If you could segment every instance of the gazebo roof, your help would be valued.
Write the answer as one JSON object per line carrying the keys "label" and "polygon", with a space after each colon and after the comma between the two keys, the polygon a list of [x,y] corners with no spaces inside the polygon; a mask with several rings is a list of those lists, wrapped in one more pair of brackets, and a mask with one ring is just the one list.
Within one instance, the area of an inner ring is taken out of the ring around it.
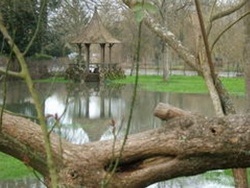
{"label": "gazebo roof", "polygon": [[112,43],[120,43],[122,42],[118,40],[113,37],[107,29],[103,25],[99,15],[98,14],[97,10],[96,8],[93,16],[90,22],[87,24],[82,33],[73,40],[72,39],[71,43],[80,44],[93,44]]}

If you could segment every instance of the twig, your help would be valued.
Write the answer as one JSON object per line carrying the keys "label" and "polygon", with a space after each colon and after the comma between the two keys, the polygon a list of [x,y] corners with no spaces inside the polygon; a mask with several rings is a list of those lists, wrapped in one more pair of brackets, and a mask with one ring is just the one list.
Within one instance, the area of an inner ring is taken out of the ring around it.
{"label": "twig", "polygon": [[216,20],[224,17],[229,15],[242,8],[247,2],[247,0],[243,0],[242,2],[237,5],[230,8],[224,11],[221,11],[216,14],[210,18],[211,23],[212,22]]}
{"label": "twig", "polygon": [[24,52],[23,53],[24,57],[25,56],[31,47],[35,40],[38,34],[38,32],[40,29],[40,28],[42,21],[43,14],[45,11],[46,6],[47,4],[47,0],[43,0],[42,2],[41,0],[41,4],[40,13],[38,19],[38,20],[35,32],[34,33],[34,34],[26,47]]}
{"label": "twig", "polygon": [[[137,93],[138,82],[139,74],[139,66],[140,58],[141,42],[142,26],[142,22],[141,20],[139,24],[138,35],[138,40],[136,54],[136,75],[135,82],[132,99],[130,107],[129,115],[128,120],[126,131],[124,137],[119,154],[115,161],[115,163],[108,179],[103,181],[102,187],[106,187],[111,179],[117,168],[119,164],[127,139],[130,131],[131,123],[133,115],[133,112],[135,104]],[[144,2],[143,0],[142,4]],[[114,151],[114,148],[113,149]]]}
{"label": "twig", "polygon": [[246,4],[247,0],[243,0],[243,1],[235,6],[232,7],[226,10],[218,12],[218,13],[212,16],[211,14],[210,16],[209,23],[207,27],[207,34],[209,35],[210,32],[212,27],[213,22],[219,19],[227,16],[235,12],[240,9]]}
{"label": "twig", "polygon": [[228,25],[216,38],[212,44],[211,49],[212,52],[214,48],[214,47],[216,44],[226,31],[227,31],[242,19],[248,15],[250,14],[250,10],[249,12],[247,12],[242,15],[236,20]]}

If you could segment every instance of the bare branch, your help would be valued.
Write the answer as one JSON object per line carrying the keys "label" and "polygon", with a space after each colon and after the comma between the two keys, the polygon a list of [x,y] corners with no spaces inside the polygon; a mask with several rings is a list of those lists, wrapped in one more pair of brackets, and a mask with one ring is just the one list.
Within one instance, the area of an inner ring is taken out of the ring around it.
{"label": "bare branch", "polygon": [[215,0],[212,6],[209,17],[210,18],[209,21],[208,25],[206,31],[207,29],[207,35],[208,37],[212,28],[212,23],[211,19],[215,6],[216,6],[217,0]]}
{"label": "bare branch", "polygon": [[24,51],[23,53],[24,57],[25,55],[29,50],[34,42],[38,34],[38,32],[40,28],[42,21],[43,13],[45,9],[47,4],[47,0],[43,0],[39,2],[41,2],[41,5],[39,17],[37,22],[37,26],[35,31],[32,37]]}
{"label": "bare branch", "polygon": [[[24,58],[22,54],[10,36],[5,26],[4,25],[2,15],[0,11],[0,30],[2,33],[4,37],[8,43],[10,47],[12,47],[13,52],[14,52],[19,62],[25,62]],[[21,72],[18,73],[18,76],[24,78],[24,74],[23,70],[22,65],[21,63]],[[13,72],[13,74],[17,74],[15,73]]]}
{"label": "bare branch", "polygon": [[208,38],[206,33],[205,26],[202,13],[201,10],[201,8],[199,0],[195,0],[195,6],[196,8],[199,21],[201,32],[204,44],[206,54],[206,58],[207,62],[205,62],[202,64],[203,72],[204,79],[207,86],[209,90],[210,95],[217,115],[221,117],[222,116],[224,115],[223,108],[220,98],[219,92],[217,91],[214,82],[215,84],[216,79],[214,67],[214,65],[212,61],[211,52],[209,48]]}
{"label": "bare branch", "polygon": [[[210,31],[211,31],[213,22],[219,19],[229,15],[240,9],[246,4],[247,0],[243,0],[243,1],[235,6],[232,7],[224,11],[221,11],[214,15],[211,14],[210,17],[209,22],[207,26],[207,35],[209,35]],[[213,11],[213,8],[212,9]]]}
{"label": "bare branch", "polygon": [[11,76],[23,78],[23,75],[19,72],[11,71],[4,68],[1,68],[0,66],[0,73],[6,74],[6,73]]}
{"label": "bare branch", "polygon": [[211,17],[210,20],[212,22],[218,19],[222,18],[231,14],[240,9],[246,4],[247,0],[243,0],[242,2],[237,5],[230,8],[224,11],[221,11]]}
{"label": "bare branch", "polygon": [[195,62],[197,62],[197,58],[181,43],[171,31],[167,30],[166,26],[163,26],[158,23],[149,14],[145,13],[146,15],[146,19],[145,17],[144,22],[151,31],[153,32],[172,48],[172,49],[176,51],[181,58],[190,66],[196,70],[197,72],[201,73],[201,69],[200,65]]}
{"label": "bare branch", "polygon": [[12,49],[21,67],[21,72],[19,73],[23,79],[24,79],[32,97],[34,101],[36,110],[37,112],[37,116],[41,125],[40,127],[43,133],[43,137],[45,145],[45,150],[46,150],[49,175],[51,179],[51,186],[53,187],[57,187],[57,174],[54,167],[55,163],[53,159],[51,146],[50,143],[50,139],[48,133],[46,122],[44,117],[42,104],[39,102],[41,101],[37,92],[34,87],[33,81],[31,78],[24,56],[19,49],[9,34],[4,24],[2,16],[0,11],[0,30],[2,33],[7,42]]}
{"label": "bare branch", "polygon": [[212,44],[211,47],[211,51],[213,51],[214,47],[216,44],[226,31],[227,31],[237,23],[245,17],[250,14],[250,10],[249,12],[247,12],[240,16],[238,19],[231,23],[225,28],[224,29],[216,38]]}

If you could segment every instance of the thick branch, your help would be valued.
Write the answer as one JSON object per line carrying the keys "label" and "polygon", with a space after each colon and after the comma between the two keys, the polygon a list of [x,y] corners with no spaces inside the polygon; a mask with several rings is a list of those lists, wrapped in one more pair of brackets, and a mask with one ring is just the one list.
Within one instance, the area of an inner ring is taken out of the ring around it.
{"label": "thick branch", "polygon": [[[21,117],[14,116],[5,112],[2,119],[2,131],[0,134],[0,147],[1,151],[13,156],[27,164],[31,166],[42,174],[46,176],[48,173],[46,158],[46,153],[44,149],[44,143],[40,128],[38,125],[28,120]],[[58,154],[59,148],[58,143],[54,147],[54,152]],[[52,138],[55,139],[55,137]]]}
{"label": "thick branch", "polygon": [[[110,187],[144,187],[155,182],[170,179],[181,176],[193,175],[215,169],[223,169],[239,167],[246,167],[250,166],[250,160],[249,156],[250,146],[250,130],[248,125],[250,124],[250,114],[242,115],[232,115],[222,118],[213,118],[209,119],[205,117],[195,115],[170,106],[166,108],[161,104],[161,114],[171,114],[168,119],[165,126],[160,128],[129,136],[122,155],[120,162],[116,171],[110,182]],[[112,152],[113,140],[95,142],[82,145],[74,145],[62,140],[62,146],[61,148],[57,136],[52,134],[51,141],[53,151],[53,155],[57,162],[56,165],[59,176],[61,185],[73,186],[99,187],[104,178],[113,159],[119,157],[119,153],[122,145],[122,140],[116,141],[114,152]],[[2,132],[0,136],[0,150],[9,154],[23,161],[34,168],[41,173],[46,176],[48,171],[46,161],[46,157],[43,140],[39,126],[23,118],[4,113]]]}
{"label": "thick branch", "polygon": [[178,53],[178,54],[187,64],[193,68],[198,72],[201,73],[201,69],[199,65],[199,64],[196,63],[196,57],[184,46],[182,44],[171,31],[169,31],[158,23],[148,14],[144,20],[145,23],[149,29],[153,32],[165,42],[174,50]]}
{"label": "thick branch", "polygon": [[175,107],[165,103],[159,103],[156,107],[154,111],[154,115],[162,120],[168,120],[176,117],[187,116],[192,116],[192,114],[191,113]]}

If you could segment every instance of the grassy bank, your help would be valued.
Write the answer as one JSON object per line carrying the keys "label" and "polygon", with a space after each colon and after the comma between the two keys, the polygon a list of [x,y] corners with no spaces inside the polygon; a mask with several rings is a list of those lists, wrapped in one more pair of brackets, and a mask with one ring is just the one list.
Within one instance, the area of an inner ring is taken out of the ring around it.
{"label": "grassy bank", "polygon": [[0,152],[0,179],[3,180],[13,179],[25,177],[33,175],[32,171],[27,167],[20,161],[3,153]]}
{"label": "grassy bank", "polygon": [[[172,75],[167,81],[163,81],[162,77],[161,76],[153,75],[140,75],[139,78],[139,87],[146,90],[150,91],[165,92],[188,93],[208,93],[208,91],[204,81],[200,76],[192,76]],[[244,78],[240,77],[234,78],[221,78],[222,81],[227,90],[232,94],[237,95],[244,95],[245,91],[244,80]],[[43,83],[67,83],[72,81],[66,80],[62,77],[53,77],[55,78],[51,78],[40,80],[36,80],[36,82]],[[124,79],[118,80],[113,80],[108,83],[115,84],[134,84],[135,78],[135,76],[128,76]]]}
{"label": "grassy bank", "polygon": [[[197,76],[180,76],[174,75],[170,77],[168,81],[163,81],[162,77],[153,75],[147,76],[149,75],[144,75],[139,77],[139,87],[146,90],[151,91],[166,92],[187,93],[208,93],[208,91],[204,81],[201,77]],[[243,78],[221,78],[222,81],[225,87],[231,94],[238,95],[244,95],[245,91],[244,80]],[[127,76],[127,78],[125,79],[112,81],[112,83],[127,84],[133,84],[135,80],[135,76]]]}

